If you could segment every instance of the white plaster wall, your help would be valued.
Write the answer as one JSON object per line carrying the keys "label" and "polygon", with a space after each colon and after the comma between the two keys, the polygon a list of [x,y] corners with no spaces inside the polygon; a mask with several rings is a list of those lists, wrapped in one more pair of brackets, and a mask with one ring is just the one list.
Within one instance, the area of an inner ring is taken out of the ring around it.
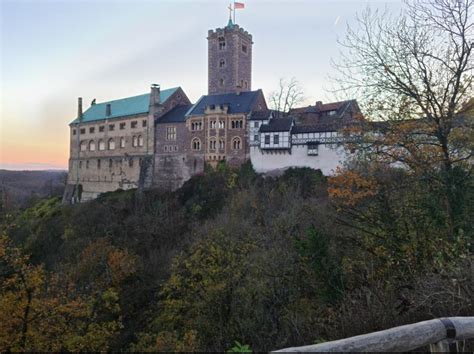
{"label": "white plaster wall", "polygon": [[320,169],[324,175],[333,175],[337,167],[342,165],[346,157],[346,153],[343,147],[335,144],[321,144],[319,147],[319,155],[315,156],[307,156],[307,145],[292,145],[291,154],[288,152],[263,152],[257,147],[251,147],[251,161],[254,168],[258,173],[265,173],[274,170],[286,169],[292,167],[307,167],[315,169]]}

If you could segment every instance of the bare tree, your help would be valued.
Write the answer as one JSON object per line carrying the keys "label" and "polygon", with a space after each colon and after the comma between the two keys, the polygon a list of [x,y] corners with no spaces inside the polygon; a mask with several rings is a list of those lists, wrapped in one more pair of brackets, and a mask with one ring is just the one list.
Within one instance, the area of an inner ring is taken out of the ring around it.
{"label": "bare tree", "polygon": [[293,108],[297,105],[303,102],[305,98],[303,90],[298,81],[294,77],[289,80],[285,78],[280,78],[279,85],[279,89],[271,93],[269,97],[270,103],[271,108],[279,112],[287,113]]}
{"label": "bare tree", "polygon": [[[333,65],[337,70],[336,85],[339,90],[359,100],[368,121],[385,121],[379,125],[383,134],[371,135],[364,141],[372,143],[372,155],[364,155],[385,163],[402,162],[409,170],[440,179],[448,194],[452,187],[452,168],[457,165],[472,168],[466,161],[472,158],[472,124],[466,124],[459,129],[459,115],[467,105],[473,93],[473,66],[472,49],[474,41],[474,27],[472,13],[474,6],[473,0],[417,0],[405,2],[405,8],[398,17],[368,9],[358,18],[357,29],[348,28],[346,39],[342,41],[343,51],[341,59]],[[447,199],[447,212],[452,213],[452,202]],[[455,142],[461,135],[464,141],[461,145]],[[471,137],[469,144],[465,137]]]}

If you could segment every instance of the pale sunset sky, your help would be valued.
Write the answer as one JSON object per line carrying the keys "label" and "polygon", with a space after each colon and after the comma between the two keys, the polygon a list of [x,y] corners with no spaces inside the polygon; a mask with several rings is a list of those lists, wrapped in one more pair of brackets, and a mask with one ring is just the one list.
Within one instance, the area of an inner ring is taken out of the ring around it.
{"label": "pale sunset sky", "polygon": [[[225,26],[228,19],[228,0],[24,0],[0,0],[0,169],[67,169],[69,133],[68,124],[76,117],[78,96],[83,97],[85,110],[94,97],[99,102],[147,93],[151,83],[159,83],[163,89],[181,86],[193,102],[207,92],[207,30]],[[246,9],[237,10],[237,23],[252,34],[254,40],[252,89],[262,88],[266,96],[277,88],[280,77],[297,78],[305,90],[306,104],[314,104],[316,100],[328,101],[333,97],[324,89],[329,87],[328,78],[332,71],[330,63],[331,58],[337,59],[340,48],[336,40],[344,37],[347,24],[354,25],[356,14],[362,12],[366,7],[385,8],[395,12],[400,11],[401,1],[363,0],[330,1],[326,0],[243,0]]]}

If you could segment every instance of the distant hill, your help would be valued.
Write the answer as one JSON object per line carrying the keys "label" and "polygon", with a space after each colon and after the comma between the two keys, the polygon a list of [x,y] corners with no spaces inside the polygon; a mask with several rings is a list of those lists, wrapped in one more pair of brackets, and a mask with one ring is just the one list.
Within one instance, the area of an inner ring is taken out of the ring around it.
{"label": "distant hill", "polygon": [[63,192],[67,174],[66,171],[49,170],[43,171],[18,171],[4,170],[0,169],[0,196],[3,207],[7,208],[16,207],[24,207],[28,205],[30,201],[39,198],[50,196],[60,196]]}

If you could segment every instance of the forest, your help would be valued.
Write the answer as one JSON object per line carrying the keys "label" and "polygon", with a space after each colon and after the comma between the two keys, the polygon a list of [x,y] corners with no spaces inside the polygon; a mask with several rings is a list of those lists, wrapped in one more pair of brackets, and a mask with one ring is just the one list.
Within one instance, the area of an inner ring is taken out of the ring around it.
{"label": "forest", "polygon": [[[249,349],[264,351],[331,340],[442,316],[468,315],[473,313],[474,286],[472,249],[473,181],[459,169],[453,174],[459,183],[455,190],[456,216],[452,224],[442,207],[444,191],[416,180],[403,170],[381,170],[373,179],[363,179],[353,173],[327,179],[319,171],[293,168],[276,178],[259,176],[248,163],[237,170],[222,165],[190,180],[177,192],[139,191],[134,190],[109,193],[92,202],[62,207],[59,198],[42,199],[29,209],[1,215],[2,237],[0,243],[0,349],[30,351],[126,350],[135,351],[216,351]],[[351,198],[345,198],[346,188],[351,188]]]}

